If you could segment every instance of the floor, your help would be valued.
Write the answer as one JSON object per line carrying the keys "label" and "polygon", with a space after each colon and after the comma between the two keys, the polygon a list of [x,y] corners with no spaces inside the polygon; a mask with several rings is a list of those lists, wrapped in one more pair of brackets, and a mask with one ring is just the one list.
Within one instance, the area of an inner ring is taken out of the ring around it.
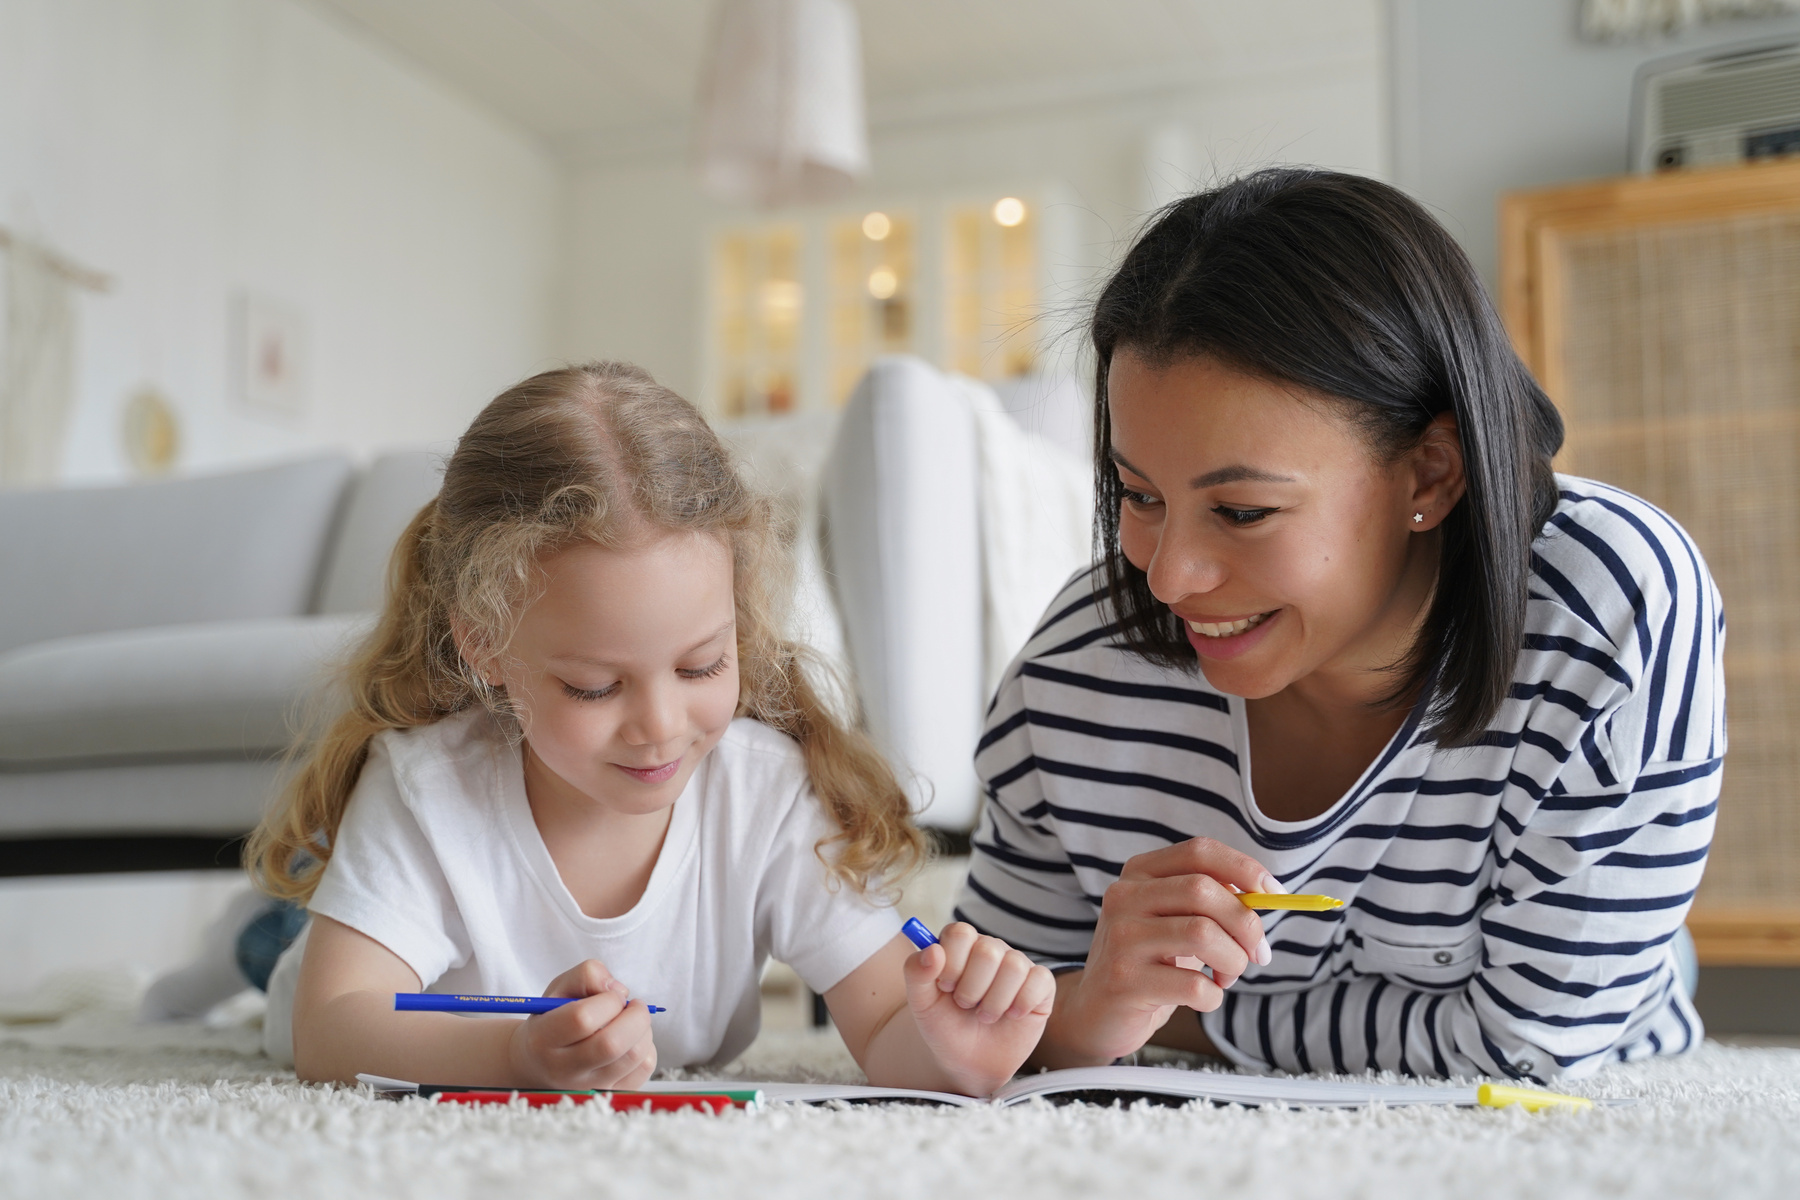
{"label": "floor", "polygon": [[[1495,1195],[1586,1197],[1791,1197],[1800,1192],[1800,1047],[1710,1044],[1689,1057],[1616,1068],[1569,1090],[1638,1098],[1632,1107],[1528,1115],[1518,1109],[1317,1111],[1083,1106],[958,1110],[898,1106],[772,1110],[723,1116],[612,1114],[593,1107],[558,1110],[469,1109],[377,1100],[364,1091],[303,1086],[259,1056],[253,1028],[142,1027],[95,1010],[52,1026],[0,1028],[0,1194],[37,1197],[212,1197],[229,1200],[527,1196],[533,1200],[662,1197],[900,1198],[1089,1197],[1279,1200],[1317,1196],[1404,1200]],[[733,1072],[747,1078],[855,1078],[855,1068],[830,1030],[767,1032]]]}
{"label": "floor", "polygon": [[[193,936],[237,881],[220,874],[199,879],[138,880],[134,891],[103,880],[12,888],[0,897],[0,951],[16,948],[39,977],[58,972],[90,989],[95,1006],[58,1022],[0,1027],[0,1195],[42,1197],[400,1198],[555,1197],[825,1197],[1081,1197],[1283,1200],[1319,1196],[1406,1200],[1491,1194],[1584,1197],[1791,1197],[1800,1194],[1800,1032],[1728,1032],[1689,1057],[1617,1068],[1569,1089],[1637,1098],[1635,1106],[1574,1113],[1467,1110],[1320,1111],[1031,1105],[1007,1110],[948,1111],[902,1107],[779,1110],[722,1117],[617,1115],[590,1108],[564,1111],[470,1110],[378,1101],[360,1091],[302,1086],[259,1055],[257,1030],[239,1025],[139,1027],[117,1001],[132,989],[97,987],[69,964],[94,963],[96,941],[63,943],[15,922],[103,925],[117,979],[136,978],[191,954]],[[810,1029],[810,998],[797,979],[777,968],[765,982],[765,1034],[732,1072],[743,1078],[855,1078],[857,1073],[833,1031]],[[943,864],[909,893],[907,909],[941,924],[959,865]],[[1748,995],[1747,982],[1714,974],[1702,982],[1702,1004]],[[158,925],[161,940],[130,937],[146,919]],[[17,958],[4,978],[14,991],[26,977]]]}

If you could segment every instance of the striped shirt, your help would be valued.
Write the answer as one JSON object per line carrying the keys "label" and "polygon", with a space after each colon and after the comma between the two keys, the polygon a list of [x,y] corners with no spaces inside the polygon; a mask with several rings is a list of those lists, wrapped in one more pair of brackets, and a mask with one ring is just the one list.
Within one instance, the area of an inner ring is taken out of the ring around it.
{"label": "striped shirt", "polygon": [[1413,714],[1348,792],[1317,818],[1290,823],[1264,817],[1252,798],[1244,701],[1211,688],[1199,672],[1158,667],[1122,648],[1096,569],[1073,578],[1000,684],[975,761],[987,798],[957,916],[1046,962],[1084,959],[1104,895],[1131,856],[1204,835],[1256,857],[1293,892],[1326,892],[1348,902],[1336,913],[1265,913],[1274,961],[1250,969],[1202,1025],[1220,1051],[1245,1069],[1500,1076],[1540,1081],[1698,1044],[1702,1026],[1675,973],[1671,944],[1699,884],[1716,812],[1725,744],[1722,603],[1698,551],[1674,520],[1643,500],[1600,483],[1560,476],[1561,503],[1533,546],[1527,629],[1510,693],[1478,746],[1440,750]]}

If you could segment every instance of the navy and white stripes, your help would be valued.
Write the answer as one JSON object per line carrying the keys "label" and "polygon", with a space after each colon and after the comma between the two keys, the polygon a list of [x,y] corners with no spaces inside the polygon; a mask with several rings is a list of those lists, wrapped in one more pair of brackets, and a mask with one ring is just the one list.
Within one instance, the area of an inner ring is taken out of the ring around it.
{"label": "navy and white stripes", "polygon": [[1265,913],[1275,959],[1251,970],[1203,1020],[1211,1040],[1243,1067],[1297,1071],[1392,1069],[1420,1075],[1489,1075],[1541,1080],[1696,1044],[1701,1025],[1674,972],[1670,947],[1700,880],[1716,810],[1725,745],[1722,606],[1704,563],[1683,530],[1652,505],[1605,485],[1563,476],[1561,505],[1535,544],[1527,629],[1510,696],[1479,746],[1443,751],[1419,732],[1416,713],[1347,795],[1317,819],[1286,823],[1265,818],[1252,802],[1243,701],[1212,690],[1201,675],[1156,667],[1121,648],[1090,572],[1071,581],[1001,684],[975,761],[988,795],[958,916],[1046,961],[1085,957],[1104,893],[1131,856],[1195,836],[1210,836],[1258,858],[1292,890],[1326,892],[1348,901],[1339,913]]}

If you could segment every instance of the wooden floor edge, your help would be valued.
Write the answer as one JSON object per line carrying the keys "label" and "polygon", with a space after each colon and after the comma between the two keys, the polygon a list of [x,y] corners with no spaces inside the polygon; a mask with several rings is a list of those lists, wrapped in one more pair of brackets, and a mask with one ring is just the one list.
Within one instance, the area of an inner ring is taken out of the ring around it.
{"label": "wooden floor edge", "polygon": [[1800,908],[1771,909],[1751,907],[1720,907],[1697,908],[1687,917],[1687,926],[1694,938],[1699,961],[1702,966],[1800,966]]}

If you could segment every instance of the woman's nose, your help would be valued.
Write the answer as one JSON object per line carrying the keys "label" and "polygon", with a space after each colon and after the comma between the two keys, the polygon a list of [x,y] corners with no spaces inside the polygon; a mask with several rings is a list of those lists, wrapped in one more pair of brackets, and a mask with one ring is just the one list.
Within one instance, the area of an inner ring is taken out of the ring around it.
{"label": "woman's nose", "polygon": [[1154,596],[1164,603],[1173,604],[1188,596],[1210,593],[1223,584],[1229,573],[1222,557],[1203,531],[1185,523],[1169,521],[1161,529],[1156,548],[1146,573],[1148,584]]}

